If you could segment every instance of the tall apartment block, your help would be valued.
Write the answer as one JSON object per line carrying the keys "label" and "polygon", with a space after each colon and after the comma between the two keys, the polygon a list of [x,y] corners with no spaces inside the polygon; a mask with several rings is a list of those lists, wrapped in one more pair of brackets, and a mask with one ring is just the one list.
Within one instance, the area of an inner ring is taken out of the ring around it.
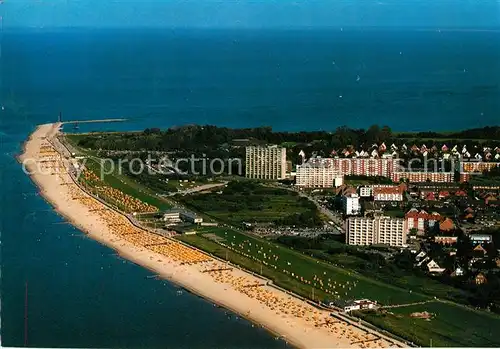
{"label": "tall apartment block", "polygon": [[449,183],[454,181],[454,173],[450,172],[396,172],[392,174],[391,178],[394,182],[398,182],[402,179],[406,179],[411,183],[418,183],[430,181],[430,182]]}
{"label": "tall apartment block", "polygon": [[350,245],[362,245],[383,244],[393,246],[398,246],[402,247],[406,245],[407,236],[406,232],[404,219],[380,216],[375,218],[361,217],[351,217],[346,220],[346,242]]}
{"label": "tall apartment block", "polygon": [[361,211],[360,199],[358,194],[348,194],[344,196],[343,195],[342,200],[344,214],[348,215],[358,215]]}
{"label": "tall apartment block", "polygon": [[399,171],[399,160],[390,158],[389,159],[379,158],[334,158],[334,168],[338,169],[338,170],[341,175],[354,175],[377,176],[391,177],[392,173]]}
{"label": "tall apartment block", "polygon": [[286,148],[279,147],[275,145],[276,146],[246,146],[246,160],[245,165],[247,178],[256,179],[266,179],[275,180],[284,179],[286,175],[287,164],[286,159]]}
{"label": "tall apartment block", "polygon": [[296,185],[300,187],[309,188],[324,188],[337,187],[343,184],[343,178],[333,166],[333,159],[326,158],[328,159],[311,159],[302,165],[297,165],[296,176]]}

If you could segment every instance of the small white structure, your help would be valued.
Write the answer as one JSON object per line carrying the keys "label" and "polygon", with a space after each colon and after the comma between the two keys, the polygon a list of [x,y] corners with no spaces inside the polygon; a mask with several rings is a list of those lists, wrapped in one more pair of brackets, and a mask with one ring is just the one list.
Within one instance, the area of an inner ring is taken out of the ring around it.
{"label": "small white structure", "polygon": [[445,268],[441,268],[434,260],[431,260],[427,265],[428,271],[431,273],[441,273],[445,271]]}
{"label": "small white structure", "polygon": [[218,226],[218,223],[216,222],[203,222],[199,224],[202,226],[209,226],[214,227]]}
{"label": "small white structure", "polygon": [[366,299],[362,299],[360,300],[355,300],[351,302],[348,302],[343,308],[345,313],[346,312],[350,312],[356,310],[374,309],[377,308],[377,302]]}
{"label": "small white structure", "polygon": [[163,219],[167,224],[177,223],[181,222],[180,213],[179,211],[170,211],[165,213],[164,212]]}
{"label": "small white structure", "polygon": [[181,212],[180,214],[180,218],[184,221],[195,224],[200,224],[203,222],[203,218],[198,216],[194,213],[190,212]]}
{"label": "small white structure", "polygon": [[341,175],[337,176],[336,176],[334,180],[334,184],[336,188],[337,188],[343,185],[344,184],[344,180],[343,176],[339,176]]}
{"label": "small white structure", "polygon": [[361,209],[360,203],[359,201],[360,199],[358,194],[348,194],[343,197],[343,205],[344,213],[347,215],[357,215],[360,213]]}
{"label": "small white structure", "polygon": [[360,197],[371,197],[373,193],[373,187],[371,186],[363,186],[359,188],[359,193]]}

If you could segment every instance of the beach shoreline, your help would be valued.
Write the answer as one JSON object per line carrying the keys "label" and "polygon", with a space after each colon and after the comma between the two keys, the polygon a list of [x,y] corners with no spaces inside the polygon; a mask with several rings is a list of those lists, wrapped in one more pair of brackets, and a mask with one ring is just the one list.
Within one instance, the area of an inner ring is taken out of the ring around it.
{"label": "beach shoreline", "polygon": [[[161,278],[172,282],[194,294],[235,313],[285,340],[292,345],[299,348],[393,347],[405,345],[381,336],[378,340],[370,339],[373,333],[359,329],[347,322],[343,323],[330,316],[329,312],[316,309],[291,295],[267,285],[260,287],[255,291],[243,291],[238,282],[258,282],[259,278],[239,268],[234,268],[223,273],[212,273],[207,265],[223,265],[221,261],[206,255],[200,263],[186,264],[172,256],[132,243],[123,236],[115,234],[109,219],[118,220],[129,229],[136,229],[139,236],[141,232],[126,217],[110,208],[83,191],[64,170],[70,166],[70,161],[55,150],[50,161],[58,162],[56,173],[47,174],[35,170],[47,156],[41,153],[41,148],[51,146],[49,140],[54,138],[59,131],[61,124],[45,124],[37,127],[24,144],[22,154],[17,158],[20,162],[32,160],[27,167],[31,172],[29,176],[38,188],[42,197],[63,217],[89,237],[114,250],[121,257],[149,270]],[[294,309],[299,309],[306,314],[303,318],[291,314],[284,309],[271,307],[261,298],[270,295],[281,304],[285,304]],[[330,318],[336,323],[324,327],[321,323]],[[367,346],[359,345],[359,338],[366,338]],[[370,345],[375,342],[377,346]]]}

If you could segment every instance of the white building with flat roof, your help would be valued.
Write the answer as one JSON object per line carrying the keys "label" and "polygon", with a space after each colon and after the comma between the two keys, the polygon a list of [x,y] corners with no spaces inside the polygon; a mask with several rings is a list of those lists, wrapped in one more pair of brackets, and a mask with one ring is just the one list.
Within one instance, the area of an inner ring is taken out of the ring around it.
{"label": "white building with flat roof", "polygon": [[363,186],[359,188],[359,191],[360,197],[371,197],[373,194],[373,187],[371,186]]}
{"label": "white building with flat roof", "polygon": [[287,166],[286,157],[286,148],[275,146],[246,146],[246,159],[245,166],[247,178],[256,179],[263,179],[276,180],[285,179]]}
{"label": "white building with flat roof", "polygon": [[357,215],[361,213],[360,199],[358,194],[348,194],[342,197],[343,203],[343,210],[346,215]]}
{"label": "white building with flat roof", "polygon": [[326,188],[337,187],[343,184],[343,178],[333,166],[333,162],[332,159],[311,159],[302,165],[297,165],[296,176],[296,185],[300,187],[309,188]]}
{"label": "white building with flat roof", "polygon": [[203,218],[192,212],[181,212],[180,214],[180,218],[184,221],[195,224],[199,224],[203,222]]}
{"label": "white building with flat roof", "polygon": [[403,247],[407,245],[406,242],[407,239],[405,225],[405,221],[400,218],[396,218],[381,216],[373,218],[363,217],[351,217],[346,220],[346,243],[350,245],[363,245],[382,244]]}

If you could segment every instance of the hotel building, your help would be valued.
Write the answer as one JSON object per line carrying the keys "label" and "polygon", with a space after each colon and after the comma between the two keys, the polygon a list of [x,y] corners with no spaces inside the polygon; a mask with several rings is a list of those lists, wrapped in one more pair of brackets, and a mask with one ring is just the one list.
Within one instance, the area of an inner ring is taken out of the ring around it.
{"label": "hotel building", "polygon": [[407,237],[404,220],[400,218],[394,218],[382,216],[373,218],[363,217],[351,217],[346,220],[346,242],[350,245],[362,245],[383,244],[393,246],[398,246],[403,247],[407,245],[406,243]]}
{"label": "hotel building", "polygon": [[399,159],[364,158],[333,158],[334,166],[341,175],[352,175],[375,176],[392,177],[390,176],[399,169]]}
{"label": "hotel building", "polygon": [[454,174],[450,172],[394,172],[391,177],[392,181],[398,182],[402,179],[406,179],[408,182],[413,183],[426,182],[428,181],[437,183],[452,182],[454,181]]}
{"label": "hotel building", "polygon": [[343,178],[333,166],[332,159],[312,159],[302,165],[297,165],[296,176],[296,185],[300,187],[309,188],[324,188],[337,187],[343,184]]}
{"label": "hotel building", "polygon": [[468,173],[472,172],[476,172],[491,171],[493,168],[500,167],[500,162],[486,162],[474,161],[466,162],[468,161],[464,161],[460,163],[462,168],[461,172]]}
{"label": "hotel building", "polygon": [[246,161],[245,165],[247,178],[256,179],[264,179],[275,180],[284,179],[286,175],[287,164],[286,159],[286,149],[278,146],[269,146],[265,147],[257,146],[246,146]]}

